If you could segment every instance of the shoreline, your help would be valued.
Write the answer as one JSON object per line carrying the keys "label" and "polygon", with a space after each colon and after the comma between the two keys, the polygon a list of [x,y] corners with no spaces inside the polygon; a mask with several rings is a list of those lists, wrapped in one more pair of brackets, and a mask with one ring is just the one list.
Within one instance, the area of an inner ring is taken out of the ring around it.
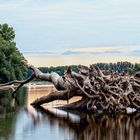
{"label": "shoreline", "polygon": [[52,84],[38,84],[34,83],[30,83],[23,86],[29,89],[34,88],[54,88],[54,85]]}
{"label": "shoreline", "polygon": [[[32,89],[41,88],[55,88],[53,84],[39,84],[33,83],[29,83],[22,86],[23,87],[24,87],[28,89]],[[0,91],[3,90],[7,90],[12,89],[17,86],[15,85],[10,85],[6,86],[2,86],[0,87]]]}

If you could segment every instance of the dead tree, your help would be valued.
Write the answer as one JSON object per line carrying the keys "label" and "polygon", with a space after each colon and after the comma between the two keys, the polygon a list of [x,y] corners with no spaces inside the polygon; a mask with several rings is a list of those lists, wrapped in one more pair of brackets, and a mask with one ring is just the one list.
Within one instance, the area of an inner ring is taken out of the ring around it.
{"label": "dead tree", "polygon": [[27,65],[29,66],[27,67],[33,71],[31,76],[26,80],[22,81],[18,81],[16,80],[5,84],[1,84],[0,87],[7,86],[7,85],[16,84],[16,88],[12,88],[13,90],[13,96],[20,87],[29,82],[35,78],[42,80],[45,80],[53,83],[53,84],[57,90],[57,91],[51,93],[47,96],[44,96],[35,100],[32,104],[34,106],[40,106],[44,104],[44,103],[48,103],[53,101],[56,100],[68,100],[73,97],[75,96],[79,96],[83,97],[78,101],[64,106],[61,108],[76,110],[92,112],[125,112],[127,107],[134,108],[139,111],[140,107],[140,73],[136,73],[135,75],[131,76],[126,71],[122,74],[120,75],[113,72],[110,73],[110,75],[105,75],[99,68],[99,67],[91,65],[88,69],[83,68],[80,64],[78,67],[79,72],[77,73],[73,71],[72,70],[70,66],[67,69],[63,76],[61,76],[54,72],[50,73],[43,73],[37,68],[31,65]]}

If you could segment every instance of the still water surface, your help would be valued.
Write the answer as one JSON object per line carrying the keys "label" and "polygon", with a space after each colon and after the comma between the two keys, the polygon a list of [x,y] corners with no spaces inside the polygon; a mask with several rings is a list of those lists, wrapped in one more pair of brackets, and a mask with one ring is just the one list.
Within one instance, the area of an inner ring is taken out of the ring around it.
{"label": "still water surface", "polygon": [[[45,88],[36,88],[28,90],[26,88],[22,88],[18,93],[16,99],[11,98],[10,92],[6,91],[1,91],[0,94],[0,140],[58,140],[138,140],[140,137],[140,113],[123,114],[114,116],[112,115],[89,115],[84,113],[80,113],[75,111],[68,112],[56,109],[51,107],[59,104],[63,104],[64,102],[57,101],[47,105],[43,108],[36,109],[30,106],[30,103],[36,98],[42,96],[51,92],[56,89],[49,87]],[[72,100],[77,100],[76,98]]]}

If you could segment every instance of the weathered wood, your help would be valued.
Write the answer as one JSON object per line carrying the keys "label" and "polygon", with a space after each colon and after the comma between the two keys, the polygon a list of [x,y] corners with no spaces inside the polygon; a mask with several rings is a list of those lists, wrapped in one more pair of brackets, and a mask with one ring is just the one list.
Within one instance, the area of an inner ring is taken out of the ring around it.
{"label": "weathered wood", "polygon": [[0,85],[0,87],[1,87],[13,84],[18,84],[17,88],[13,91],[14,95],[18,89],[26,83],[30,82],[31,80],[35,78],[48,81],[53,83],[53,84],[57,90],[57,91],[51,93],[47,96],[45,96],[35,100],[32,104],[32,105],[36,106],[40,106],[44,104],[44,103],[48,103],[53,101],[56,100],[68,100],[74,96],[80,96],[83,98],[79,101],[71,104],[64,105],[63,108],[82,110],[86,111],[95,112],[124,112],[128,106],[129,107],[134,108],[139,111],[140,107],[140,77],[138,72],[134,76],[130,76],[127,71],[122,74],[117,74],[113,72],[110,73],[110,75],[106,75],[98,68],[100,67],[95,67],[91,65],[88,69],[84,69],[80,64],[78,67],[79,73],[72,71],[71,67],[69,67],[62,77],[56,73],[55,72],[49,73],[43,73],[37,68],[31,65],[28,65],[28,68],[32,70],[33,74],[26,80],[22,81],[13,81],[9,83],[3,84]]}

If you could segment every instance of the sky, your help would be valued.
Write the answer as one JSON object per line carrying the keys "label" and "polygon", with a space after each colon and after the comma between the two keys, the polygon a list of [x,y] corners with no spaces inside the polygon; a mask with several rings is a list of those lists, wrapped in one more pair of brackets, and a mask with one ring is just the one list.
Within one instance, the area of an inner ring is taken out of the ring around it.
{"label": "sky", "polygon": [[34,54],[47,55],[62,55],[67,56],[86,54],[90,55],[107,56],[140,56],[140,13],[140,0],[0,0],[0,23],[7,23],[15,29],[16,35],[15,40],[19,49],[23,54],[28,55]]}

